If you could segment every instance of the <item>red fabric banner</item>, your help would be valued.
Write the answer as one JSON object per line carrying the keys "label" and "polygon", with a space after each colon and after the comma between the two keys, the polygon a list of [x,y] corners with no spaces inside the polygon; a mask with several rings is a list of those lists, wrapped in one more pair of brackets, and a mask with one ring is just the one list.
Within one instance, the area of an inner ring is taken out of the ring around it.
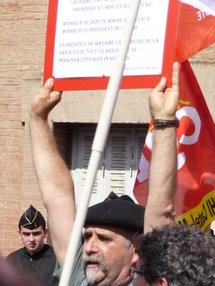
{"label": "red fabric banner", "polygon": [[[176,219],[177,223],[192,224],[200,226],[204,231],[215,218],[215,126],[200,88],[194,74],[188,61],[186,61],[181,65],[180,82],[180,97],[179,106],[176,115],[180,121],[180,125],[177,131],[178,172],[177,177],[177,188],[175,201]],[[134,189],[134,195],[138,202],[145,206],[147,201],[147,191],[148,175],[153,128],[151,124],[149,130],[144,146],[139,168]]]}
{"label": "red fabric banner", "polygon": [[215,16],[215,4],[214,0],[180,0],[180,2],[185,3],[194,7],[211,15]]}
{"label": "red fabric banner", "polygon": [[193,7],[183,3],[181,3],[179,18],[177,37],[176,50],[176,61],[182,62],[189,58],[195,54],[199,51],[209,46],[215,42],[215,16],[211,16]]}

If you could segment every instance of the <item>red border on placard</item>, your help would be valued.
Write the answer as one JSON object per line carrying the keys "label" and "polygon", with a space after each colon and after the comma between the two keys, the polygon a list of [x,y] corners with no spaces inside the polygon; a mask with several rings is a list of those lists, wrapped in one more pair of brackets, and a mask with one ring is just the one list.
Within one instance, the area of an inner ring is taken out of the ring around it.
{"label": "red border on placard", "polygon": [[[164,51],[162,73],[161,75],[123,76],[121,84],[121,89],[146,88],[152,88],[158,83],[162,76],[165,76],[167,79],[167,85],[170,86],[171,84],[172,70],[172,65],[175,58],[176,36],[177,24],[179,9],[179,0],[169,0],[169,5],[167,21],[166,32],[166,37],[164,47]],[[53,76],[54,47],[55,43],[56,24],[57,16],[58,4],[58,0],[49,0],[48,15],[47,27],[46,44],[44,66],[44,83],[48,78]],[[54,90],[59,90],[63,91],[70,90],[97,90],[106,89],[108,83],[109,77],[86,77],[84,78],[59,78],[55,79]]]}

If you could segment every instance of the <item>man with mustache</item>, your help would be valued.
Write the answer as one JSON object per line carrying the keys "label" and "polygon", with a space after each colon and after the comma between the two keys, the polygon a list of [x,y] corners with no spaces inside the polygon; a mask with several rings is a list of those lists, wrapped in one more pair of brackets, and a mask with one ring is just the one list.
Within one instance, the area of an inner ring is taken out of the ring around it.
{"label": "man with mustache", "polygon": [[[115,194],[111,194],[105,201],[90,208],[87,215],[83,240],[83,245],[80,243],[73,275],[71,279],[71,285],[76,286],[97,285],[101,286],[116,285],[137,285],[136,273],[139,258],[136,252],[135,242],[137,235],[143,232],[143,208],[135,203],[127,196],[118,198]],[[44,204],[47,210],[52,241],[59,265],[63,266],[72,228],[76,213],[73,182],[69,171],[58,151],[54,138],[47,121],[49,113],[61,99],[61,92],[53,91],[54,79],[48,79],[33,100],[29,112],[30,117],[29,121],[34,163],[37,177]],[[150,230],[154,225],[170,223],[174,220],[173,199],[174,194],[172,186],[175,182],[175,173],[173,168],[170,173],[169,171],[174,164],[175,156],[167,156],[168,150],[168,136],[174,136],[177,123],[175,116],[175,102],[178,98],[178,76],[179,68],[176,63],[173,68],[172,87],[166,89],[166,81],[164,77],[153,91],[154,100],[150,100],[150,105],[156,105],[161,117],[156,119],[166,122],[170,125],[163,129],[162,135],[156,137],[154,152],[162,153],[160,163],[163,167],[158,173],[152,155],[152,163],[149,188],[159,188],[160,194],[159,199],[151,196],[146,210],[145,217],[146,231]],[[84,269],[82,269],[82,252],[83,254]],[[141,283],[141,277],[138,282]]]}
{"label": "man with mustache", "polygon": [[[127,285],[133,279],[134,273],[138,259],[135,248],[135,241],[137,236],[143,232],[143,221],[144,211],[143,207],[134,203],[130,197],[126,195],[119,197],[113,192],[104,201],[89,208],[85,224],[85,229],[83,239],[83,254],[82,259],[84,267],[84,271],[89,285]],[[74,273],[72,281],[77,281]],[[74,285],[79,285],[78,283]]]}

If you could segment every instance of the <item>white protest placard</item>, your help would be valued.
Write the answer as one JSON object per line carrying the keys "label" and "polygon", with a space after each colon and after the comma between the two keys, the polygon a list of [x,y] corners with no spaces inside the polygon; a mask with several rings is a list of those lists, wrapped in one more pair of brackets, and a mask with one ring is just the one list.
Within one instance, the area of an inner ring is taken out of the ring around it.
{"label": "white protest placard", "polygon": [[[55,78],[76,77],[87,77],[110,76],[113,68],[113,65],[119,51],[119,47],[122,34],[128,14],[130,5],[129,0],[73,0],[69,1],[61,0],[58,4],[58,13],[56,30],[53,74]],[[142,1],[139,11],[129,50],[126,61],[124,75],[135,75],[160,74],[162,69],[162,65],[168,7],[168,0],[152,0],[148,1]]]}
{"label": "white protest placard", "polygon": [[[128,16],[132,0],[50,0],[49,7],[49,22],[55,22],[49,25],[52,29],[48,28],[47,32],[46,65],[52,65],[48,69],[56,79],[104,78],[110,77],[114,68],[114,64],[118,54],[123,32]],[[172,47],[171,51],[167,56],[172,59],[167,65],[171,67],[173,56],[175,41],[174,35],[176,27],[177,14],[175,6],[171,3],[176,3],[178,0],[142,0],[140,6],[127,55],[124,76],[154,76],[163,74],[165,63],[165,51],[167,47],[167,42]],[[172,29],[167,27],[168,18],[171,25]],[[53,49],[50,54],[50,42],[52,42]],[[169,10],[172,4],[173,9]]]}

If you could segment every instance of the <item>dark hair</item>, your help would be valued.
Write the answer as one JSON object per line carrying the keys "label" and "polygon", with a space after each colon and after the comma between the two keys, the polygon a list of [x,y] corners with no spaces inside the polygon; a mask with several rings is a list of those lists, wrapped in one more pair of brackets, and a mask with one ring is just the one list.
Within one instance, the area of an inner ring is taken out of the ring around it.
{"label": "dark hair", "polygon": [[165,277],[167,280],[170,286],[210,286],[215,285],[215,241],[213,237],[201,231],[201,229],[190,226],[181,225],[175,226],[168,225],[161,228],[157,228],[143,236],[139,243],[137,251],[140,256],[140,271],[148,283],[154,283],[158,278]]}

